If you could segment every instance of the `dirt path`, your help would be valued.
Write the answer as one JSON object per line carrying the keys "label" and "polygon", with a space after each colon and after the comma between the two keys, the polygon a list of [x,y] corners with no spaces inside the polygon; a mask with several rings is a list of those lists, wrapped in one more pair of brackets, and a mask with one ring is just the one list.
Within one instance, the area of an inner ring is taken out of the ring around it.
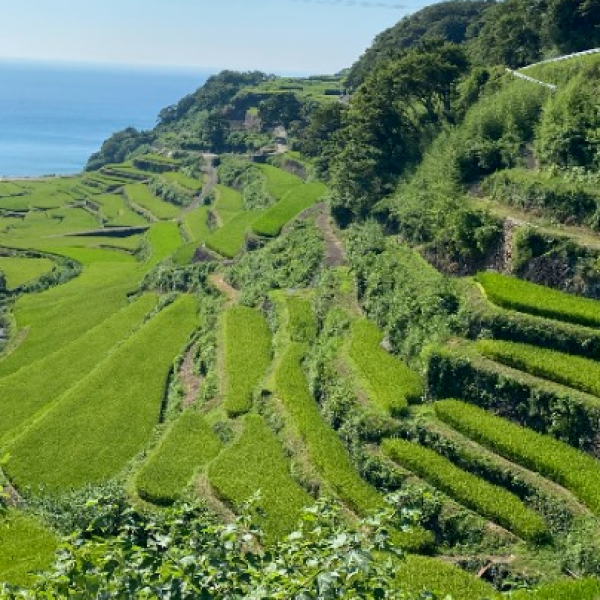
{"label": "dirt path", "polygon": [[537,216],[519,209],[501,204],[485,198],[478,198],[471,195],[470,200],[474,206],[488,210],[494,215],[501,219],[507,219],[520,226],[525,225],[534,227],[542,233],[546,233],[551,235],[571,238],[580,245],[598,250],[600,250],[600,237],[590,230],[584,227],[565,225],[550,225],[547,218]]}
{"label": "dirt path", "polygon": [[346,265],[347,261],[343,246],[336,234],[331,223],[329,215],[325,207],[323,207],[316,221],[317,226],[323,234],[325,243],[324,264],[328,267],[333,268]]}
{"label": "dirt path", "polygon": [[209,280],[216,288],[228,298],[228,304],[236,304],[239,298],[240,292],[225,281],[221,273],[214,273],[210,275]]}
{"label": "dirt path", "polygon": [[179,373],[179,377],[184,389],[184,396],[182,402],[184,408],[188,408],[194,404],[198,397],[199,390],[202,383],[202,377],[194,372],[194,358],[196,347],[192,346],[188,350],[180,367]]}

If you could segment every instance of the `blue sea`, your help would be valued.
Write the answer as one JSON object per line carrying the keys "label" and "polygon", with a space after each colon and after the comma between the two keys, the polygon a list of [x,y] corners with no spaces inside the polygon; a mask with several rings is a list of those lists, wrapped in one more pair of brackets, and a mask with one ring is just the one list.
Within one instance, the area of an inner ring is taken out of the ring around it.
{"label": "blue sea", "polygon": [[166,106],[176,103],[181,97],[194,91],[206,81],[210,73],[148,68],[70,65],[60,64],[0,62],[0,176],[36,176],[50,174],[71,174],[81,171],[90,155],[99,149],[103,141],[114,132],[132,126],[138,129],[151,129],[156,123],[158,112]]}

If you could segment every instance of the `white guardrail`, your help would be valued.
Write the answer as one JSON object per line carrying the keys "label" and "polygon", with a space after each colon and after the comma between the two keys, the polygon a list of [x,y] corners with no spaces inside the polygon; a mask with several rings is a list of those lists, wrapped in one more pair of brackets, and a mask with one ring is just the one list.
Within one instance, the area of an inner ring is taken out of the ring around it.
{"label": "white guardrail", "polygon": [[557,85],[550,84],[531,77],[519,71],[521,71],[538,66],[562,61],[582,56],[600,53],[600,47],[588,50],[565,55],[531,64],[523,67],[518,71],[508,68],[507,69],[513,76],[545,87],[553,91],[557,89]]}

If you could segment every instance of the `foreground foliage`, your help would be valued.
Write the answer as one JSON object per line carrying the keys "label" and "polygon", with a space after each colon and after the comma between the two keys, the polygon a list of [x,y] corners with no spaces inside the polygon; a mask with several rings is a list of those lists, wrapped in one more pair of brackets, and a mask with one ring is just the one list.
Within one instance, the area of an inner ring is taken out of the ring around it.
{"label": "foreground foliage", "polygon": [[[122,598],[233,599],[360,599],[367,598],[398,599],[435,598],[435,596],[406,592],[394,578],[401,556],[391,543],[388,532],[391,525],[409,526],[413,519],[408,512],[389,509],[348,529],[338,507],[322,501],[316,506],[305,510],[297,530],[276,544],[261,547],[262,533],[253,526],[250,510],[231,525],[218,524],[203,510],[187,505],[179,506],[152,517],[145,516],[112,502],[108,497],[90,501],[100,508],[101,520],[94,520],[62,549],[53,570],[27,590],[5,587],[0,594],[2,598]],[[115,530],[115,535],[105,538],[91,537],[89,532]]]}

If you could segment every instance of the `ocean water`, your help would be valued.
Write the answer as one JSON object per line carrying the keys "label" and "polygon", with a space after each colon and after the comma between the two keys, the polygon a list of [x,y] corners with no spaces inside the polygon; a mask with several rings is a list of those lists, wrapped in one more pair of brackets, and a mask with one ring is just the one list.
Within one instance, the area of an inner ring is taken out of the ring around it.
{"label": "ocean water", "polygon": [[90,155],[99,149],[103,141],[114,132],[132,126],[138,129],[149,129],[155,125],[158,113],[161,109],[178,101],[181,97],[194,91],[205,82],[210,73],[199,71],[195,73],[163,69],[135,68],[29,63],[0,62],[0,176],[36,176],[50,174],[71,174],[81,171]]}

